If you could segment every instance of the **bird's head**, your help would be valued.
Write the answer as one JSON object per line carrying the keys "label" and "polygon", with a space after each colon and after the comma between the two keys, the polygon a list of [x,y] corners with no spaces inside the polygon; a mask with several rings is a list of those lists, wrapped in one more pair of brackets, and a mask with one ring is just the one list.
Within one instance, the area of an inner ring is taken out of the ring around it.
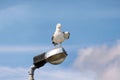
{"label": "bird's head", "polygon": [[59,22],[56,26],[56,29],[61,29],[62,26]]}

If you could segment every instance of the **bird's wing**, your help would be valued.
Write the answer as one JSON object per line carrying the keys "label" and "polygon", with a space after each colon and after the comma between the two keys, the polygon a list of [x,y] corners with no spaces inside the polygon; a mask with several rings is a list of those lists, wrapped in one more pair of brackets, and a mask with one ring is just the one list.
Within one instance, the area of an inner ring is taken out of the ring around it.
{"label": "bird's wing", "polygon": [[65,39],[69,39],[70,35],[70,33],[68,32],[63,32],[64,36]]}
{"label": "bird's wing", "polygon": [[53,45],[54,43],[54,46],[58,44],[54,42],[54,33],[51,39]]}
{"label": "bird's wing", "polygon": [[53,35],[51,39],[53,42],[54,35]]}

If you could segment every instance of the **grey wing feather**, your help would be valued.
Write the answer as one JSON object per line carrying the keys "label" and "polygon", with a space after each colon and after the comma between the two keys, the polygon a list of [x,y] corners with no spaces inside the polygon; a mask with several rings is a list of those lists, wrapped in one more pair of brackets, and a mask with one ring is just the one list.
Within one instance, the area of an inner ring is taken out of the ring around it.
{"label": "grey wing feather", "polygon": [[64,36],[65,39],[69,39],[70,35],[70,33],[68,32],[63,32]]}
{"label": "grey wing feather", "polygon": [[53,35],[51,39],[52,40],[52,44],[54,44],[54,46],[58,44],[53,41],[54,37]]}

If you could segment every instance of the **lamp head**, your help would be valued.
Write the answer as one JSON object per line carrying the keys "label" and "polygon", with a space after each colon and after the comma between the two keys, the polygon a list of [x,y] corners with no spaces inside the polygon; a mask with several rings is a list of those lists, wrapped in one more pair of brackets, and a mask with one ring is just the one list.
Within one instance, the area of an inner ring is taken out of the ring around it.
{"label": "lamp head", "polygon": [[36,68],[42,67],[43,66],[48,62],[55,65],[62,63],[65,59],[67,55],[66,50],[65,52],[64,48],[58,47],[60,48],[56,48],[51,50],[47,52],[45,52],[34,57],[33,59],[33,63]]}
{"label": "lamp head", "polygon": [[60,48],[56,48],[52,50],[47,52],[45,56],[46,61],[52,64],[56,65],[62,63],[65,59],[67,55],[66,50],[65,52],[64,48],[58,47]]}

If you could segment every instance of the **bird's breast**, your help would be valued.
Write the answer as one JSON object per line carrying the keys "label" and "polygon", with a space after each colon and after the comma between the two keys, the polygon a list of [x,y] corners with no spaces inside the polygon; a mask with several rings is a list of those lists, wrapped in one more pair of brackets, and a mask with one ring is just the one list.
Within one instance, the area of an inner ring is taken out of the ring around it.
{"label": "bird's breast", "polygon": [[64,37],[62,33],[56,33],[55,32],[53,41],[56,43],[60,43],[64,41]]}

